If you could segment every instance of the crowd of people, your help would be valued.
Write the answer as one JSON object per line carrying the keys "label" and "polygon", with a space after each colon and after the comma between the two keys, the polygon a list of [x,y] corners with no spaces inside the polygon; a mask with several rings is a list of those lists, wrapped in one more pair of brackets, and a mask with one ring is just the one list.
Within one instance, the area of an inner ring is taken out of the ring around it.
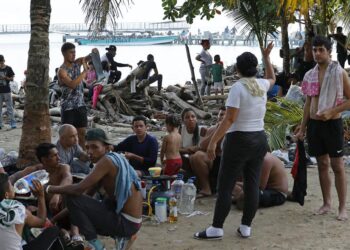
{"label": "crowd of people", "polygon": [[[272,89],[276,81],[276,76],[269,57],[273,47],[272,43],[262,50],[265,69],[264,78],[257,78],[258,59],[251,52],[245,52],[237,57],[236,69],[240,78],[231,88],[225,105],[218,110],[216,122],[212,127],[201,126],[193,109],[187,108],[182,111],[181,119],[175,115],[166,116],[165,123],[167,133],[159,147],[157,139],[148,131],[147,120],[142,116],[135,116],[132,122],[132,135],[115,145],[103,129],[95,128],[87,129],[87,108],[84,100],[83,85],[93,86],[92,97],[98,89],[94,85],[99,73],[94,71],[91,55],[75,59],[75,45],[66,42],[62,47],[63,63],[57,71],[57,79],[62,91],[61,102],[62,124],[59,130],[59,138],[56,143],[46,142],[37,146],[36,153],[39,164],[28,167],[10,176],[0,167],[0,245],[12,249],[20,249],[22,233],[25,227],[44,227],[43,232],[36,240],[28,241],[22,249],[47,249],[50,245],[59,244],[59,236],[63,231],[64,238],[75,246],[83,243],[83,236],[92,249],[100,250],[104,247],[98,235],[131,239],[140,229],[142,222],[142,199],[140,179],[149,175],[149,168],[160,164],[165,175],[177,175],[180,171],[186,176],[197,176],[198,198],[217,195],[212,225],[194,234],[194,238],[201,240],[223,239],[223,225],[233,202],[244,211],[237,232],[241,238],[251,237],[251,226],[258,207],[267,207],[281,205],[286,201],[288,193],[288,182],[283,163],[269,152],[264,123],[268,91]],[[315,66],[305,73],[302,83],[302,90],[306,98],[302,123],[296,137],[302,141],[306,134],[310,155],[317,159],[323,203],[316,214],[325,214],[331,210],[331,182],[329,171],[330,166],[335,174],[335,184],[339,199],[339,209],[337,220],[347,220],[346,203],[347,185],[343,157],[343,132],[341,112],[350,109],[350,84],[348,75],[339,63],[331,61],[331,44],[328,38],[317,36],[313,39],[312,50]],[[202,53],[195,58],[202,62],[200,70],[202,82],[201,94],[210,94],[208,74],[212,71],[214,86],[218,91],[222,91],[222,66],[219,55],[214,57],[215,65],[208,51],[211,42],[204,39]],[[15,199],[14,183],[21,178],[38,170],[46,170],[49,175],[49,183],[43,187],[40,182],[34,180],[31,189],[38,201],[35,216],[31,205],[27,207]],[[105,80],[112,81],[121,77],[116,67],[132,67],[127,64],[116,63],[113,58],[116,53],[116,46],[109,46],[101,61]],[[162,77],[158,74],[153,55],[149,55],[146,73],[139,80],[158,81],[158,91],[162,88]],[[5,96],[1,90],[14,74],[4,63],[4,59],[0,56],[0,73],[7,68],[0,81],[0,96]],[[83,178],[76,181],[72,178],[77,174],[84,174]],[[148,76],[152,68],[156,75]],[[97,50],[93,48],[92,53],[98,54]],[[108,71],[114,71],[113,76]]]}

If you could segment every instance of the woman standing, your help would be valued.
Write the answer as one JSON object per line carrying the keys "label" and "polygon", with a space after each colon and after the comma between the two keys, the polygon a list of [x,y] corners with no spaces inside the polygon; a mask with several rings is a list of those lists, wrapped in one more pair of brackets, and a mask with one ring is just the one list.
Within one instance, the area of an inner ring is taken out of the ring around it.
{"label": "woman standing", "polygon": [[257,59],[251,52],[246,52],[237,57],[237,69],[241,79],[233,85],[230,91],[226,104],[227,110],[224,119],[213,136],[208,146],[207,151],[209,158],[213,160],[215,157],[215,149],[218,141],[225,135],[223,151],[218,179],[218,193],[212,226],[201,232],[197,232],[194,236],[197,239],[221,239],[223,236],[223,224],[230,210],[231,204],[231,196],[233,188],[238,177],[243,173],[244,191],[245,195],[244,200],[244,206],[241,224],[237,231],[240,236],[245,238],[251,236],[251,224],[258,207],[260,170],[267,150],[267,141],[264,129],[264,118],[266,110],[267,92],[271,86],[275,83],[275,77],[269,56],[273,46],[271,42],[263,51],[263,57],[266,69],[266,79],[256,79],[257,67],[258,63]]}
{"label": "woman standing", "polygon": [[201,44],[203,48],[200,54],[196,56],[196,60],[200,61],[201,63],[199,71],[201,76],[201,92],[200,94],[202,95],[207,94],[205,95],[210,95],[210,86],[208,80],[211,67],[212,63],[212,57],[209,52],[210,46],[211,48],[210,41],[208,40],[203,40],[202,39]]}

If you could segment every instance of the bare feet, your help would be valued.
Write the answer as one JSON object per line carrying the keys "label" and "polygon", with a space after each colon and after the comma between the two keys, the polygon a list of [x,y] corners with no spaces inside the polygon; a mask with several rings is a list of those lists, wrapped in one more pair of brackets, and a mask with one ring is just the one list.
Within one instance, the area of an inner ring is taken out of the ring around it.
{"label": "bare feet", "polygon": [[331,206],[329,205],[325,205],[324,203],[324,205],[320,207],[317,211],[314,212],[314,215],[322,215],[326,214],[331,210]]}
{"label": "bare feet", "polygon": [[341,221],[345,221],[349,218],[348,217],[347,213],[346,208],[342,208],[344,209],[339,209],[339,213],[337,217],[337,220]]}

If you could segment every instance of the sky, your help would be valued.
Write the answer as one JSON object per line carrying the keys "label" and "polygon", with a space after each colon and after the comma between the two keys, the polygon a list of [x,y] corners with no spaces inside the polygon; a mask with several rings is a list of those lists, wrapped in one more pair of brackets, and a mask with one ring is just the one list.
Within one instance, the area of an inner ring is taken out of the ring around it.
{"label": "sky", "polygon": [[[122,6],[123,17],[119,18],[118,22],[158,22],[163,20],[163,10],[161,4],[161,0],[133,0],[134,4],[127,6],[129,7]],[[51,23],[84,23],[84,14],[78,0],[51,0],[52,13],[51,14]],[[30,24],[30,0],[1,0],[0,17],[1,15],[1,24]],[[197,31],[199,28],[202,31],[223,31],[226,26],[232,29],[233,24],[231,20],[224,14],[218,15],[212,20],[208,21],[197,18],[191,26],[191,31]]]}

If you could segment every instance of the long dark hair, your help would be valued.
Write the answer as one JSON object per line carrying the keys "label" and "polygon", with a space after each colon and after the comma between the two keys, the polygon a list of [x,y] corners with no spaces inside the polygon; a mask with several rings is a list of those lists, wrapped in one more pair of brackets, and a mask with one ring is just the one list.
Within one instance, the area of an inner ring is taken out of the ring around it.
{"label": "long dark hair", "polygon": [[[200,139],[199,130],[198,122],[196,122],[196,125],[194,130],[193,135],[192,141],[193,145],[198,145]],[[191,112],[192,112],[196,115],[193,109],[191,108],[186,108],[182,111],[181,115],[182,121],[184,121],[184,117],[186,113]]]}

